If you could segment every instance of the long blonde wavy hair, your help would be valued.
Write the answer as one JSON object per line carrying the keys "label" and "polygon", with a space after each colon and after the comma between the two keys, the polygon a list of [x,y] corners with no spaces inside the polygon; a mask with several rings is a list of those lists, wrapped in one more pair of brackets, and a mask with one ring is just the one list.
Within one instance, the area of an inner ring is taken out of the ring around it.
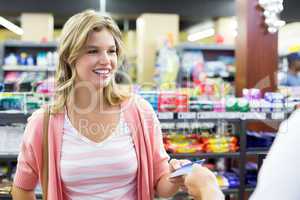
{"label": "long blonde wavy hair", "polygon": [[[54,101],[51,107],[51,112],[56,113],[62,111],[67,102],[69,96],[73,88],[76,77],[75,63],[79,56],[81,51],[86,43],[90,32],[95,31],[100,31],[105,28],[111,33],[115,41],[116,47],[116,51],[118,58],[118,62],[122,58],[123,52],[122,34],[114,21],[109,16],[103,16],[92,10],[86,10],[73,16],[65,23],[60,38],[58,50],[59,58],[58,66],[55,77],[55,84],[56,88],[54,96]],[[109,84],[104,89],[104,95],[110,105],[118,105],[130,97],[130,92],[121,90],[113,77]]]}

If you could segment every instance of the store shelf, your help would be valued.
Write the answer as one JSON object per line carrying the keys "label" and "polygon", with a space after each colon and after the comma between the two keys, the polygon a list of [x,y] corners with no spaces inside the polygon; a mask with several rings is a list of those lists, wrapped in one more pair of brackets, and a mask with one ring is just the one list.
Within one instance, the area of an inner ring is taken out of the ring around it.
{"label": "store shelf", "polygon": [[18,156],[18,153],[4,153],[0,152],[0,161],[16,161]]}
{"label": "store shelf", "polygon": [[[12,200],[12,199],[11,195],[7,194],[1,194],[0,192],[0,199],[3,200]],[[37,200],[42,200],[42,195],[41,194],[37,194],[36,196]]]}
{"label": "store shelf", "polygon": [[239,191],[239,189],[237,188],[229,188],[225,189],[222,189],[222,192],[226,195],[233,194],[234,193],[238,193]]}
{"label": "store shelf", "polygon": [[247,155],[267,155],[269,150],[269,148],[247,148]]}
{"label": "store shelf", "polygon": [[42,43],[36,42],[23,41],[15,40],[9,40],[11,41],[6,41],[2,44],[6,47],[19,48],[25,47],[34,48],[57,48],[57,43],[53,42]]}
{"label": "store shelf", "polygon": [[36,66],[32,65],[34,66],[24,65],[16,65],[8,66],[10,65],[5,65],[3,66],[2,67],[3,71],[23,71],[38,72],[43,71],[48,72],[52,72],[56,71],[56,68],[54,67],[46,67],[48,66],[42,67]]}
{"label": "store shelf", "polygon": [[20,111],[13,111],[15,112],[9,111],[0,111],[0,120],[1,118],[0,124],[4,124],[19,123],[26,123],[27,121],[27,119],[31,114],[32,113],[28,113],[26,114]]}
{"label": "store shelf", "polygon": [[231,121],[244,120],[257,121],[255,120],[266,121],[277,121],[275,120],[281,121],[288,118],[290,114],[291,113],[285,112],[275,112],[271,113],[259,112],[180,112],[176,113],[172,112],[158,112],[157,115],[159,120],[164,121],[176,120],[177,121],[195,121],[199,120],[204,121],[225,120],[230,122]]}
{"label": "store shelf", "polygon": [[245,188],[245,191],[248,192],[253,192],[255,189],[255,187],[251,187],[249,186]]}
{"label": "store shelf", "polygon": [[203,153],[187,154],[169,154],[171,158],[181,159],[186,158],[186,159],[197,158],[214,158],[231,157],[239,157],[240,155],[240,153],[238,152],[229,152],[227,153]]}
{"label": "store shelf", "polygon": [[233,51],[235,50],[234,46],[230,45],[200,45],[196,43],[188,42],[180,44],[176,48],[179,50],[188,50],[186,49],[195,50],[203,50],[222,51],[226,50],[227,51]]}
{"label": "store shelf", "polygon": [[[275,114],[273,113],[255,113],[251,112],[247,113],[233,112],[226,112],[222,113],[212,112],[185,112],[187,113],[182,112],[178,113],[166,112],[159,112],[161,113],[157,113],[158,119],[162,122],[170,122],[168,121],[177,122],[184,122],[189,121],[194,122],[196,121],[207,122],[219,120],[225,120],[229,122],[239,122],[239,120],[256,121],[256,120],[267,121],[276,121],[276,120],[280,121],[286,119],[286,117],[290,114],[285,113],[280,115],[285,117],[278,119],[280,118],[272,119],[272,114]],[[1,111],[0,111],[0,119],[4,119],[5,121],[5,118],[14,119],[14,117],[18,118],[19,119],[25,119],[31,115],[29,114],[25,114],[21,112]],[[5,115],[1,116],[3,113]],[[27,121],[22,121],[25,122]]]}

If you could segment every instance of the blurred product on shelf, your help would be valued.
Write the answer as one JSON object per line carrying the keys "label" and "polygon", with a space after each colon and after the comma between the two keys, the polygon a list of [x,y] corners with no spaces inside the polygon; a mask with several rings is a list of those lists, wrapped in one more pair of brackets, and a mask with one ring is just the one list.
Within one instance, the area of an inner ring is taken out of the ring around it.
{"label": "blurred product on shelf", "polygon": [[246,165],[246,185],[251,187],[255,187],[257,184],[257,179],[258,167],[256,163],[252,162],[248,162]]}
{"label": "blurred product on shelf", "polygon": [[202,141],[204,145],[204,148],[203,148],[205,152],[210,153],[210,152],[215,153],[235,152],[239,151],[238,138],[234,136],[210,136],[208,137],[204,137],[203,136]]}
{"label": "blurred product on shelf", "polygon": [[189,106],[191,112],[209,111],[213,111],[214,110],[214,106],[213,102],[209,101],[190,101]]}
{"label": "blurred product on shelf", "polygon": [[261,99],[262,95],[260,90],[255,88],[248,89],[246,88],[242,90],[243,96],[245,98],[249,100],[257,100]]}
{"label": "blurred product on shelf", "polygon": [[266,92],[263,97],[260,90],[256,89],[243,89],[243,97],[239,98],[234,97],[229,95],[222,98],[205,99],[206,96],[194,91],[199,88],[192,89],[182,88],[176,90],[170,91],[139,91],[140,95],[144,97],[153,107],[155,111],[162,112],[219,112],[238,112],[242,113],[253,112],[261,112],[265,113],[278,112],[292,112],[300,102],[300,98],[294,98],[288,97],[280,93],[270,92]]}
{"label": "blurred product on shelf", "polygon": [[28,112],[32,112],[38,109],[39,108],[48,101],[50,100],[48,95],[35,93],[0,93],[0,111],[18,111],[27,113]]}
{"label": "blurred product on shelf", "polygon": [[4,84],[0,82],[0,92],[4,92],[5,86]]}
{"label": "blurred product on shelf", "polygon": [[23,106],[23,96],[21,96],[3,95],[0,94],[0,110],[22,110]]}
{"label": "blurred product on shelf", "polygon": [[[234,62],[235,64],[234,52],[234,48],[223,49],[216,46],[208,47],[200,45],[190,44],[181,44],[173,48],[173,42],[170,42],[169,36],[164,42],[162,47],[157,52],[154,79],[160,89],[165,90],[170,89],[174,89],[177,87],[189,88],[200,87],[204,87],[201,85],[210,85],[211,80],[217,80],[217,82],[223,81],[232,83],[234,81],[235,71]],[[234,92],[233,88],[231,92]]]}
{"label": "blurred product on shelf", "polygon": [[54,94],[55,86],[55,82],[54,77],[50,77],[46,79],[36,83],[36,92],[39,93],[47,94],[51,95]]}
{"label": "blurred product on shelf", "polygon": [[[239,175],[230,169],[227,169],[226,171],[225,163],[223,162],[219,162],[219,164],[215,163],[215,161],[212,162],[214,163],[206,163],[203,165],[215,173],[219,187],[223,189],[231,189],[238,188],[240,185]],[[221,167],[218,167],[218,165],[221,165]]]}
{"label": "blurred product on shelf", "polygon": [[177,85],[181,87],[193,87],[201,83],[205,82],[205,79],[210,78],[220,78],[227,82],[234,82],[235,70],[234,64],[235,62],[233,49],[224,50],[220,52],[218,46],[213,47],[190,44],[182,44],[177,47],[180,58],[180,67],[177,79]]}
{"label": "blurred product on shelf", "polygon": [[264,148],[268,149],[272,144],[276,136],[276,133],[270,132],[260,132],[248,131],[247,134],[247,148]]}
{"label": "blurred product on shelf", "polygon": [[[257,163],[251,162],[247,162],[245,167],[246,171],[245,179],[245,183],[247,187],[255,187],[257,183],[257,179],[258,169]],[[232,170],[235,174],[239,174],[239,169],[237,168],[232,168]]]}
{"label": "blurred product on shelf", "polygon": [[2,164],[1,166],[0,164],[0,184],[2,180],[3,179],[7,176],[8,172],[8,166]]}
{"label": "blurred product on shelf", "polygon": [[39,51],[41,52],[37,52],[37,53],[35,56],[27,53],[28,52],[22,52],[19,54],[13,53],[9,53],[4,59],[4,65],[7,66],[15,66],[19,65],[24,66],[39,66],[39,67],[43,66],[47,66],[53,68],[57,65],[58,61],[58,53],[55,51]]}
{"label": "blurred product on shelf", "polygon": [[150,103],[155,111],[158,111],[158,96],[159,92],[157,91],[141,91],[139,94],[146,100]]}
{"label": "blurred product on shelf", "polygon": [[24,125],[5,126],[1,125],[1,121],[0,124],[0,139],[1,137],[0,144],[0,153],[3,154],[9,154],[9,153],[17,155],[20,150],[20,145],[22,140],[24,128]]}
{"label": "blurred product on shelf", "polygon": [[207,61],[205,64],[205,71],[208,77],[219,77],[226,78],[230,75],[224,62],[218,61]]}
{"label": "blurred product on shelf", "polygon": [[9,194],[9,193],[11,189],[11,182],[10,182],[6,180],[2,180],[2,182],[0,182],[0,195],[3,194]]}
{"label": "blurred product on shelf", "polygon": [[221,175],[227,179],[228,183],[228,188],[238,188],[240,184],[240,183],[238,175],[233,172],[221,172],[220,175]]}
{"label": "blurred product on shelf", "polygon": [[238,138],[235,136],[216,136],[212,134],[211,136],[204,136],[200,134],[165,134],[163,140],[164,138],[164,145],[167,152],[175,154],[186,153],[192,154],[193,153],[216,153],[237,152],[239,149],[238,142]]}
{"label": "blurred product on shelf", "polygon": [[13,53],[11,53],[4,58],[4,65],[17,65],[18,64],[18,60],[17,56]]}
{"label": "blurred product on shelf", "polygon": [[[36,87],[44,80],[48,78],[51,80],[52,79],[51,77],[53,76],[48,77],[48,74],[45,72],[7,72],[4,77],[4,91],[7,92],[12,92],[16,91],[21,92],[25,92],[36,91]],[[49,90],[49,91],[53,91],[53,89]],[[51,86],[52,89],[54,86]]]}
{"label": "blurred product on shelf", "polygon": [[242,98],[241,98],[230,97],[226,99],[226,111],[229,112],[249,112],[250,110],[249,103],[246,99]]}
{"label": "blurred product on shelf", "polygon": [[204,60],[203,55],[201,51],[186,51],[181,54],[181,58],[180,67],[177,79],[178,84],[182,87],[189,87],[193,86],[193,83],[196,83],[200,81],[202,73],[203,73],[204,69]]}
{"label": "blurred product on shelf", "polygon": [[176,92],[162,92],[159,94],[158,101],[158,111],[161,112],[188,112],[188,99],[189,101],[188,95]]}
{"label": "blurred product on shelf", "polygon": [[173,37],[169,34],[167,38],[163,43],[163,47],[158,50],[156,59],[155,70],[154,79],[159,88],[164,89],[168,89],[175,88],[176,86],[176,78],[178,73],[179,67],[179,57],[173,45]]}
{"label": "blurred product on shelf", "polygon": [[187,135],[174,134],[170,135],[164,135],[163,142],[164,140],[164,145],[167,152],[175,154],[176,153],[198,153],[203,151],[203,145],[201,141],[201,136],[199,135],[193,134]]}

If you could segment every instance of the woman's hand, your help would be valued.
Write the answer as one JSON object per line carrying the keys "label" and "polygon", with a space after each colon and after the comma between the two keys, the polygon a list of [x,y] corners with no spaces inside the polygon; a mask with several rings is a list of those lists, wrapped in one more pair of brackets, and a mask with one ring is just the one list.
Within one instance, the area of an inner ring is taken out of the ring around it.
{"label": "woman's hand", "polygon": [[[182,159],[183,160],[171,159],[169,163],[170,170],[170,174],[171,173],[182,167],[182,166],[187,164],[191,162],[190,160]],[[170,182],[180,187],[185,190],[184,187],[185,177],[183,176],[177,176],[179,177],[169,178],[169,180]]]}
{"label": "woman's hand", "polygon": [[185,178],[185,180],[184,184],[187,189],[187,192],[197,200],[224,200],[224,196],[217,183],[217,180],[215,175],[208,169],[207,168],[197,164],[193,165],[192,173],[188,174]]}

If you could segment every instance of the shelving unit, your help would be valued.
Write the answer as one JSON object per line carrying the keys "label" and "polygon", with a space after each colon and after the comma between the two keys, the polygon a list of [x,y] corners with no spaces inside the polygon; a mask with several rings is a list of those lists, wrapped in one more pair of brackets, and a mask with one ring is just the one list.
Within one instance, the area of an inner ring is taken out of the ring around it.
{"label": "shelving unit", "polygon": [[45,66],[44,67],[34,66],[18,65],[9,66],[7,65],[3,65],[2,67],[3,71],[22,71],[39,72],[48,72],[46,71],[53,72],[57,70],[53,67],[49,67]]}
{"label": "shelving unit", "polygon": [[[232,113],[201,112],[197,113],[157,113],[158,117],[161,123],[169,122],[171,121],[175,123],[182,122],[212,122],[225,121],[229,120],[230,122],[234,123],[237,128],[239,134],[240,148],[240,152],[216,153],[209,153],[187,154],[169,154],[173,158],[184,159],[201,158],[233,158],[239,160],[240,184],[239,188],[227,189],[223,190],[224,194],[238,194],[239,200],[243,200],[244,194],[246,192],[252,192],[254,188],[249,187],[245,184],[246,164],[247,156],[265,156],[267,153],[267,149],[247,149],[246,146],[247,142],[246,135],[246,127],[248,122],[265,120],[270,121],[275,120],[279,120],[277,116],[280,115],[273,115],[270,113]],[[27,119],[31,114],[18,113],[14,113],[2,112],[0,115],[0,121],[6,124],[13,123],[26,123]],[[17,158],[17,154],[0,154],[0,161],[14,162]],[[284,113],[279,116],[283,116],[282,121],[289,113]],[[276,116],[276,119],[272,119],[272,116]]]}
{"label": "shelving unit", "polygon": [[5,47],[12,48],[44,48],[53,48],[53,49],[57,48],[57,43],[55,42],[51,42],[43,43],[27,41],[12,40],[8,40],[2,43]]}
{"label": "shelving unit", "polygon": [[55,72],[55,69],[56,70],[54,66],[50,66],[20,65],[4,65],[4,58],[10,54],[12,53],[16,55],[19,55],[24,52],[30,55],[34,58],[36,58],[39,52],[48,52],[48,51],[52,52],[56,51],[57,47],[57,43],[55,42],[41,43],[36,42],[16,41],[12,40],[10,41],[6,41],[0,44],[0,82],[3,82],[5,74],[11,72],[36,72],[46,73],[46,75],[49,73]]}
{"label": "shelving unit", "polygon": [[[206,75],[210,77],[220,77],[227,82],[233,83],[235,79],[234,59],[235,57],[235,47],[230,45],[204,45],[198,44],[191,42],[186,42],[176,46],[176,50],[178,53],[180,62],[180,66],[178,75],[176,83],[180,86],[185,87],[186,83],[188,85],[192,83],[190,83],[197,75],[193,73],[194,69],[196,74],[203,70],[206,71]],[[210,62],[209,66],[207,62]],[[218,67],[215,69],[213,68]]]}
{"label": "shelving unit", "polygon": [[197,113],[189,112],[186,113],[158,113],[158,117],[161,123],[169,123],[171,122],[178,123],[187,122],[185,123],[202,122],[215,122],[224,121],[234,123],[237,129],[239,134],[240,148],[240,152],[216,153],[209,153],[187,154],[170,154],[171,158],[185,159],[198,158],[196,159],[205,158],[235,158],[239,159],[239,178],[240,184],[239,188],[233,189],[229,189],[223,190],[224,194],[238,193],[239,200],[244,200],[244,192],[252,192],[255,188],[246,186],[246,162],[248,156],[257,156],[258,160],[258,169],[260,169],[262,162],[262,157],[265,157],[269,149],[263,148],[253,148],[247,149],[247,144],[246,131],[247,123],[252,122],[259,121],[272,122],[274,121],[279,122],[285,119],[290,115],[286,112],[271,113],[251,112],[244,113],[240,112],[227,112],[223,113],[211,112],[199,112]]}

